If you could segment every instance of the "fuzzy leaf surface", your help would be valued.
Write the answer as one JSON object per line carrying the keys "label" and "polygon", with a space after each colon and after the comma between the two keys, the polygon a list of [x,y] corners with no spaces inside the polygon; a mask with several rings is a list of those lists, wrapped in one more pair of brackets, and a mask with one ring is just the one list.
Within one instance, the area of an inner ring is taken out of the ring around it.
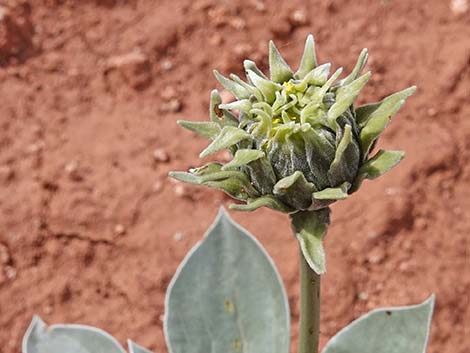
{"label": "fuzzy leaf surface", "polygon": [[[36,315],[33,319],[23,339],[22,349],[23,353],[124,353],[126,352],[121,346],[116,339],[101,329],[83,325],[69,324],[63,324],[48,326]],[[130,341],[129,342],[129,348],[131,353],[152,353]]]}
{"label": "fuzzy leaf surface", "polygon": [[329,214],[330,210],[327,208],[315,211],[305,211],[294,213],[291,217],[293,229],[295,233],[300,246],[301,251],[305,259],[311,268],[318,274],[324,274],[326,271],[326,258],[323,243],[323,239],[326,233],[329,222]]}
{"label": "fuzzy leaf surface", "polygon": [[429,335],[431,319],[434,305],[434,296],[432,296],[424,302],[418,305],[389,308],[383,308],[374,310],[358,319],[354,321],[335,335],[326,345],[322,353],[421,353],[425,353]]}
{"label": "fuzzy leaf surface", "polygon": [[286,294],[279,275],[272,261],[259,243],[247,232],[230,219],[226,212],[221,210],[215,222],[201,242],[193,248],[180,266],[170,285],[166,298],[165,333],[170,353],[192,353],[209,352],[230,353],[234,352],[253,353],[289,353],[289,312]]}

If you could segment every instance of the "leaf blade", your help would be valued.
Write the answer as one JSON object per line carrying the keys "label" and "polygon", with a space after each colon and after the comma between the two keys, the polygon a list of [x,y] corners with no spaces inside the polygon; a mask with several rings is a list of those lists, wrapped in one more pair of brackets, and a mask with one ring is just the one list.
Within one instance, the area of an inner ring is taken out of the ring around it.
{"label": "leaf blade", "polygon": [[[170,353],[228,352],[261,353],[287,353],[289,349],[289,314],[287,298],[279,275],[272,261],[258,242],[248,233],[230,219],[222,209],[215,222],[201,242],[193,248],[180,266],[170,285],[165,302],[166,309],[164,330]],[[265,323],[270,322],[269,328]]]}
{"label": "leaf blade", "polygon": [[122,353],[126,352],[115,339],[105,331],[90,326],[80,325],[57,325],[47,326],[39,317],[35,316],[24,336],[22,346],[23,353]]}
{"label": "leaf blade", "polygon": [[383,308],[374,310],[353,322],[349,325],[338,332],[326,345],[322,353],[394,353],[398,352],[417,353],[424,353],[428,342],[431,320],[434,304],[434,296],[432,296],[422,303],[417,305],[391,308]]}

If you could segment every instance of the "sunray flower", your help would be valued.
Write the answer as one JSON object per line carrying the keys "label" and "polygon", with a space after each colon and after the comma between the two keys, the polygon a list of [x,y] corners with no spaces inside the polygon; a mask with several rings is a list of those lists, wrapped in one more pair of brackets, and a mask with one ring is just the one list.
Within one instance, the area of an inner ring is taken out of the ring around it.
{"label": "sunray flower", "polygon": [[341,79],[342,67],[330,75],[330,63],[317,65],[314,40],[310,34],[306,41],[304,52],[298,70],[294,73],[271,41],[269,45],[269,77],[262,72],[253,61],[245,60],[246,82],[232,73],[228,79],[215,70],[215,76],[222,86],[233,94],[236,99],[233,103],[223,104],[216,89],[211,94],[209,122],[177,121],[180,125],[213,141],[199,155],[204,157],[224,149],[228,150],[234,158],[226,164],[215,162],[184,172],[170,172],[171,176],[179,180],[222,190],[243,203],[232,205],[233,209],[251,211],[263,206],[287,213],[325,208],[336,200],[344,199],[358,189],[364,179],[374,179],[394,167],[404,156],[404,152],[380,150],[370,157],[373,148],[379,136],[409,96],[414,93],[416,87],[411,87],[387,97],[380,102],[354,107],[354,101],[371,76],[370,72],[360,75],[368,59],[367,49],[362,51],[355,67],[349,75]]}

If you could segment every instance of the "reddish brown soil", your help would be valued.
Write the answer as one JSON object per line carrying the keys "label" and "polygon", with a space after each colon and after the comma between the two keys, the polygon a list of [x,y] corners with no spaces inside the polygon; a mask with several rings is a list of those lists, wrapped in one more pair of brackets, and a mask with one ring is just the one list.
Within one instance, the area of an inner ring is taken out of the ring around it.
{"label": "reddish brown soil", "polygon": [[[451,10],[450,0],[409,1],[405,0],[280,1],[150,0],[31,0],[27,1],[1,1],[0,38],[0,350],[4,353],[20,352],[20,340],[33,314],[38,314],[50,323],[71,322],[101,326],[122,341],[129,337],[159,353],[166,350],[162,332],[163,296],[178,263],[212,221],[220,205],[229,202],[221,193],[175,184],[166,177],[168,171],[200,164],[197,155],[207,142],[175,126],[176,118],[206,119],[209,91],[217,84],[211,73],[214,67],[225,73],[242,71],[241,60],[248,56],[266,68],[267,40],[274,38],[289,62],[297,64],[307,33],[315,34],[321,60],[351,68],[362,46],[370,48],[370,68],[375,74],[361,99],[371,101],[415,83],[420,89],[396,118],[381,141],[381,146],[406,150],[407,158],[398,169],[376,181],[367,183],[350,200],[333,205],[333,224],[326,240],[329,270],[323,281],[322,344],[348,322],[374,307],[417,303],[436,292],[437,302],[429,353],[469,353],[470,294],[470,107],[469,102],[470,12]],[[297,251],[286,217],[265,209],[251,214],[233,213],[234,218],[260,238],[278,265],[288,289],[294,323],[298,317]],[[293,345],[297,337],[294,325]]]}

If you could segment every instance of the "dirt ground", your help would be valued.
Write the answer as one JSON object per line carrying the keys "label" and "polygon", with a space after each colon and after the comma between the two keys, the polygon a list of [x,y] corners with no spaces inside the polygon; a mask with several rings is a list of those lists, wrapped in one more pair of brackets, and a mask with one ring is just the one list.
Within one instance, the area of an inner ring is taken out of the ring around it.
{"label": "dirt ground", "polygon": [[[406,150],[407,157],[397,169],[373,182],[367,182],[352,198],[334,205],[330,231],[327,237],[328,273],[324,276],[321,344],[353,319],[378,306],[401,305],[421,302],[432,293],[438,295],[428,353],[470,353],[470,187],[470,13],[467,0],[343,0],[339,1],[183,0],[54,0],[2,1],[0,8],[0,352],[19,353],[22,336],[34,313],[50,323],[71,322],[94,325],[105,329],[123,342],[128,337],[158,353],[166,351],[162,328],[164,293],[173,273],[187,251],[199,240],[222,204],[230,202],[222,193],[175,183],[167,178],[167,172],[201,164],[197,155],[208,142],[176,126],[176,119],[206,120],[209,93],[217,84],[210,71],[242,73],[242,59],[251,58],[267,69],[267,40],[274,39],[290,64],[297,64],[308,32],[315,35],[319,60],[351,70],[362,47],[370,48],[369,68],[374,74],[360,101],[374,101],[415,83],[419,90],[395,119],[380,142],[380,147]],[[286,216],[263,209],[250,214],[232,213],[233,217],[260,239],[275,260],[288,290],[294,324],[298,318],[297,248]],[[293,346],[297,340],[297,325],[293,326]]]}

